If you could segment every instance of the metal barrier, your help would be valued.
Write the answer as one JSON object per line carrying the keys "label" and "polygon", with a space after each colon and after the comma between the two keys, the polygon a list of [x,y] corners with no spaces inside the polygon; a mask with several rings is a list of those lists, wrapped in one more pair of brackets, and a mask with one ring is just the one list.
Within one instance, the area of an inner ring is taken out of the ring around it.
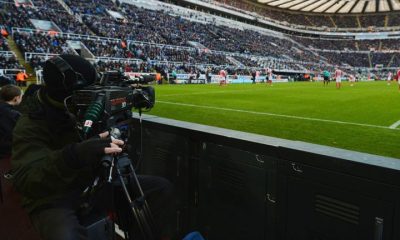
{"label": "metal barrier", "polygon": [[273,239],[308,240],[312,239],[371,240],[391,240],[400,239],[400,233],[397,227],[400,219],[400,159],[389,158],[318,145],[269,137],[151,116],[144,116],[141,127],[136,115],[132,124],[133,134],[130,142],[133,147],[132,155],[141,160],[140,173],[164,176],[176,186],[176,212],[174,224],[175,234],[179,240],[187,231],[198,230],[209,240],[222,239]]}
{"label": "metal barrier", "polygon": [[0,51],[0,56],[3,56],[7,58],[14,57],[16,57],[15,53],[11,51]]}

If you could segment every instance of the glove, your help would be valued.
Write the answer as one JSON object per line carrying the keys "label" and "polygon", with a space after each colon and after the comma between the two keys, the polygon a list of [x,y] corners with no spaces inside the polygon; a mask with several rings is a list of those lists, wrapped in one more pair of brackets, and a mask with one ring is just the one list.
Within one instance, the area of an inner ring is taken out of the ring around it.
{"label": "glove", "polygon": [[64,157],[67,165],[68,165],[72,168],[77,169],[95,164],[99,162],[104,154],[105,148],[111,146],[111,138],[101,138],[95,137],[82,142],[69,145],[64,149]]}
{"label": "glove", "polygon": [[100,161],[103,155],[105,154],[104,149],[111,146],[111,138],[103,138],[105,139],[97,138],[92,138],[87,140],[80,143],[75,144],[75,152],[79,161],[81,161],[87,164],[87,165],[91,165]]}

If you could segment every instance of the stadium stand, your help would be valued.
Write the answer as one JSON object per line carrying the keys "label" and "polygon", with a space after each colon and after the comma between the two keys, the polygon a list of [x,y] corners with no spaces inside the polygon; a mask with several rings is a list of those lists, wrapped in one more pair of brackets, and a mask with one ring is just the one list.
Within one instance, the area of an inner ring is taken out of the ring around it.
{"label": "stadium stand", "polygon": [[16,6],[15,4],[11,4],[3,3],[1,16],[3,24],[11,27],[30,28],[35,28],[35,27],[30,19],[35,19],[40,20],[51,21],[55,24],[56,28],[51,29],[54,31],[73,32],[81,34],[92,34],[89,29],[85,25],[80,23],[74,16],[69,14],[56,0],[52,0],[48,1],[34,1],[34,6]]}
{"label": "stadium stand", "polygon": [[366,28],[373,26],[374,27],[396,27],[400,26],[400,23],[396,14],[392,12],[374,13],[365,15],[357,14],[349,14],[338,16],[331,14],[317,14],[304,11],[299,12],[297,11],[289,11],[282,9],[276,8],[258,3],[236,0],[218,0],[216,1],[205,1],[207,2],[249,14],[254,15],[254,13],[263,17],[282,23],[286,22],[289,24],[308,27],[326,27],[334,29],[337,31],[346,31],[350,28],[356,31],[361,31]]}
{"label": "stadium stand", "polygon": [[[166,3],[156,2],[152,9],[140,2],[135,2],[135,5],[104,0],[94,2],[90,0],[81,1],[67,0],[65,6],[54,0],[48,1],[36,0],[29,4],[18,6],[9,2],[1,2],[0,25],[5,25],[12,34],[14,40],[26,59],[35,69],[39,69],[46,59],[55,54],[68,53],[81,54],[81,50],[73,47],[77,44],[88,51],[87,56],[100,68],[105,70],[114,67],[121,69],[134,69],[152,71],[156,69],[175,70],[182,72],[204,71],[210,64],[215,74],[221,69],[227,69],[230,73],[251,72],[253,68],[261,71],[266,67],[275,69],[297,71],[316,71],[323,68],[331,68],[335,65],[340,65],[345,68],[357,67],[372,68],[377,64],[386,67],[394,67],[398,61],[397,53],[392,51],[400,47],[395,39],[364,40],[312,37],[304,37],[293,35],[281,35],[243,28],[240,24],[236,26],[219,24],[214,15],[193,11],[184,11],[179,7]],[[301,24],[307,26],[338,28],[363,28],[371,26],[383,27],[396,24],[395,18],[388,14],[378,14],[376,18],[371,19],[367,16],[351,15],[315,15],[290,13],[270,8],[261,8],[247,2],[229,0],[217,2],[211,1],[207,2],[246,14],[266,15],[276,21]],[[51,27],[40,31],[40,24],[34,24],[35,20],[46,20]]]}

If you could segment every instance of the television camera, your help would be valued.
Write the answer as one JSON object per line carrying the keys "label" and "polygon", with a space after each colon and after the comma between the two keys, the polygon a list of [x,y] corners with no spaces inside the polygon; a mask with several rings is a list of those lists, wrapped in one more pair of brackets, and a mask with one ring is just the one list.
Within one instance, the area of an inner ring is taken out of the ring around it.
{"label": "television camera", "polygon": [[[132,79],[125,76],[122,73],[115,71],[105,73],[97,84],[75,91],[71,97],[71,108],[74,112],[76,117],[78,127],[82,141],[105,131],[109,131],[111,137],[122,140],[127,144],[130,133],[129,121],[132,117],[132,109],[138,110],[140,115],[144,111],[148,111],[154,106],[155,100],[155,90],[150,86],[142,86],[156,79],[152,75],[136,77]],[[155,239],[156,228],[153,217],[147,203],[130,158],[126,150],[129,147],[125,146],[121,154],[115,155],[105,155],[102,159],[101,163],[102,173],[96,181],[112,187],[113,197],[114,195],[112,211],[115,216],[112,220],[108,215],[101,217],[87,223],[87,227],[89,239],[114,239],[115,233],[114,222],[123,231],[125,239],[133,239],[134,234],[136,239],[142,239],[151,240]]]}
{"label": "television camera", "polygon": [[155,92],[153,87],[143,85],[155,80],[155,77],[151,75],[146,75],[131,79],[125,76],[121,73],[117,71],[111,71],[105,73],[97,84],[75,91],[72,96],[72,103],[78,124],[78,128],[83,132],[83,140],[94,134],[96,134],[113,126],[120,122],[131,118],[131,112],[132,108],[139,110],[139,114],[144,110],[149,110],[154,106],[155,100]]}

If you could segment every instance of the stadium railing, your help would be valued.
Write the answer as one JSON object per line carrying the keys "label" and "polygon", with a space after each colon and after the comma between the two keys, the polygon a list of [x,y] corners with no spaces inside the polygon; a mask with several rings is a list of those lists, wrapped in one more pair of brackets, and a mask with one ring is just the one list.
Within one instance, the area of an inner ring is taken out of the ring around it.
{"label": "stadium railing", "polygon": [[11,51],[0,51],[0,56],[3,56],[7,58],[12,57],[16,57],[15,53]]}

